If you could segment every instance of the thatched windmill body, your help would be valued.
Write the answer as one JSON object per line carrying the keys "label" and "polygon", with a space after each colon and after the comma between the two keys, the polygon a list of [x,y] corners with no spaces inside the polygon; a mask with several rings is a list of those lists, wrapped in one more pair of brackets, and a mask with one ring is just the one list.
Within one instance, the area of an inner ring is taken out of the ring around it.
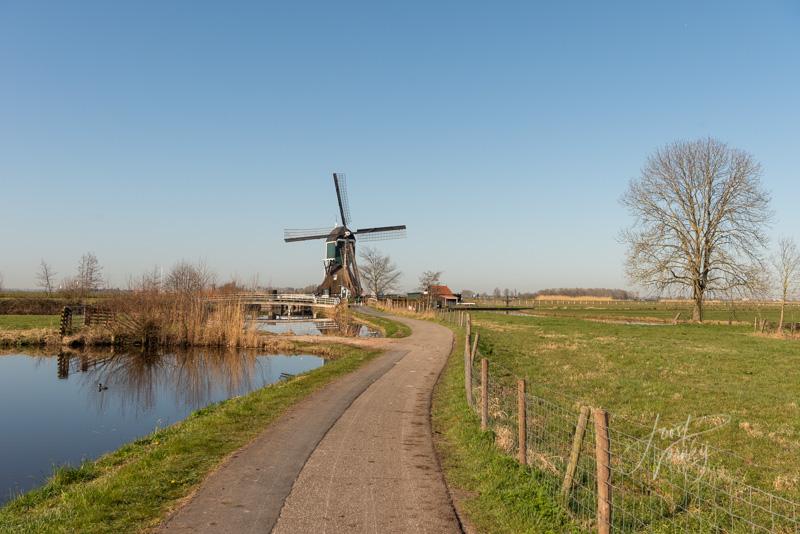
{"label": "thatched windmill body", "polygon": [[284,231],[285,242],[294,242],[314,240],[322,240],[326,241],[324,265],[325,278],[316,291],[317,295],[347,298],[358,298],[363,294],[356,259],[356,238],[360,241],[374,241],[401,238],[405,236],[406,226],[402,225],[364,228],[353,231],[349,227],[351,223],[345,176],[339,173],[334,173],[333,178],[338,204],[341,223],[332,229],[288,229]]}

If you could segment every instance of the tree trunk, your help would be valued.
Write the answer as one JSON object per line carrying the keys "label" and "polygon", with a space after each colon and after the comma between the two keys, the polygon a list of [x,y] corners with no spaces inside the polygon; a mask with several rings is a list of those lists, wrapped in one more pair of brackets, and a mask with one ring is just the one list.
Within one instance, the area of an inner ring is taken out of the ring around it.
{"label": "tree trunk", "polygon": [[784,298],[781,303],[780,317],[779,320],[777,329],[778,333],[782,333],[783,329],[785,310],[786,299]]}
{"label": "tree trunk", "polygon": [[704,295],[702,289],[695,287],[693,293],[693,297],[694,303],[692,319],[697,322],[703,322],[703,303]]}

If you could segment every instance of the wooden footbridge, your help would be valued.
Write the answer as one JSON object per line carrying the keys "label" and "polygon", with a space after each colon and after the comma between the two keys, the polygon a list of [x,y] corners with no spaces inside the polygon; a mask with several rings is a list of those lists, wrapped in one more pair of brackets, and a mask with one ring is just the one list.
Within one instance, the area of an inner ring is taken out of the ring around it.
{"label": "wooden footbridge", "polygon": [[234,294],[209,297],[208,301],[214,303],[237,303],[249,310],[263,312],[275,316],[316,315],[316,310],[336,307],[342,300],[334,297],[326,297],[304,294],[247,293]]}

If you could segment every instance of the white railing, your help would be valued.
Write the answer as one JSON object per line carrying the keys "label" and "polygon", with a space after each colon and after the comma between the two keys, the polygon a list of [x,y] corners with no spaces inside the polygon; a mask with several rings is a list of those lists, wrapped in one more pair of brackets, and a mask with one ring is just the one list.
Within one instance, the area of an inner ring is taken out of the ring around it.
{"label": "white railing", "polygon": [[327,297],[305,294],[282,294],[260,293],[236,293],[236,294],[213,296],[208,299],[212,301],[229,301],[236,300],[246,302],[275,302],[298,303],[317,305],[338,305],[342,300],[337,297]]}

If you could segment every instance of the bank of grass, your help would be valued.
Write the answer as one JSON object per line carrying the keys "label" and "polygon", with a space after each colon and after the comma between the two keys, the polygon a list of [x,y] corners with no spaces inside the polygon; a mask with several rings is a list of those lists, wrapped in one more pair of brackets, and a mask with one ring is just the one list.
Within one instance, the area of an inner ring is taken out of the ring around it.
{"label": "bank of grass", "polygon": [[515,376],[527,379],[531,393],[571,408],[579,404],[604,407],[612,413],[612,424],[637,436],[644,436],[657,423],[658,428],[677,428],[690,417],[719,416],[721,426],[703,435],[703,440],[714,448],[709,460],[716,467],[721,467],[747,483],[796,501],[800,500],[800,482],[797,471],[800,459],[800,341],[756,336],[751,326],[705,325],[690,324],[649,326],[601,323],[572,317],[529,317],[487,313],[473,314],[475,328],[480,334],[480,351],[495,369],[504,368]]}
{"label": "bank of grass", "polygon": [[464,331],[455,328],[458,340],[435,390],[432,411],[432,420],[437,451],[448,485],[465,520],[479,531],[501,534],[580,532],[579,528],[570,522],[569,517],[548,494],[534,471],[522,467],[512,458],[501,453],[494,443],[493,432],[481,432],[479,420],[466,404],[463,386],[463,353]]}
{"label": "bank of grass", "polygon": [[340,376],[352,371],[376,356],[378,352],[343,346],[326,347],[333,359],[321,368],[241,397],[215,404],[198,411],[182,422],[155,432],[114,452],[76,468],[63,467],[42,487],[16,498],[0,509],[0,531],[17,533],[64,532],[96,533],[103,532],[138,532],[158,524],[162,517],[182,498],[186,496],[227,456],[252,440],[291,405]]}
{"label": "bank of grass", "polygon": [[0,315],[0,330],[19,330],[42,329],[50,329],[58,328],[60,320],[60,316],[56,315]]}
{"label": "bank of grass", "polygon": [[404,338],[411,335],[411,328],[404,324],[394,320],[387,318],[369,315],[353,310],[353,314],[358,320],[367,324],[378,330],[387,338]]}
{"label": "bank of grass", "polygon": [[30,328],[32,329],[6,330],[0,330],[0,349],[20,347],[57,347],[61,345],[61,339],[57,329],[53,328]]}
{"label": "bank of grass", "polygon": [[[536,304],[533,309],[525,312],[537,315],[554,316],[598,318],[629,320],[651,320],[670,323],[680,312],[680,321],[687,322],[692,319],[692,308],[689,304],[634,302],[618,302],[613,304],[597,302],[595,303],[572,303],[560,305],[544,304]],[[752,325],[755,319],[765,319],[774,323],[779,320],[780,312],[779,304],[770,304],[756,305],[745,303],[738,303],[731,307],[718,304],[708,305],[705,310],[704,320],[714,323],[719,322],[747,323]],[[794,304],[786,307],[785,322],[800,322],[800,306]]]}

